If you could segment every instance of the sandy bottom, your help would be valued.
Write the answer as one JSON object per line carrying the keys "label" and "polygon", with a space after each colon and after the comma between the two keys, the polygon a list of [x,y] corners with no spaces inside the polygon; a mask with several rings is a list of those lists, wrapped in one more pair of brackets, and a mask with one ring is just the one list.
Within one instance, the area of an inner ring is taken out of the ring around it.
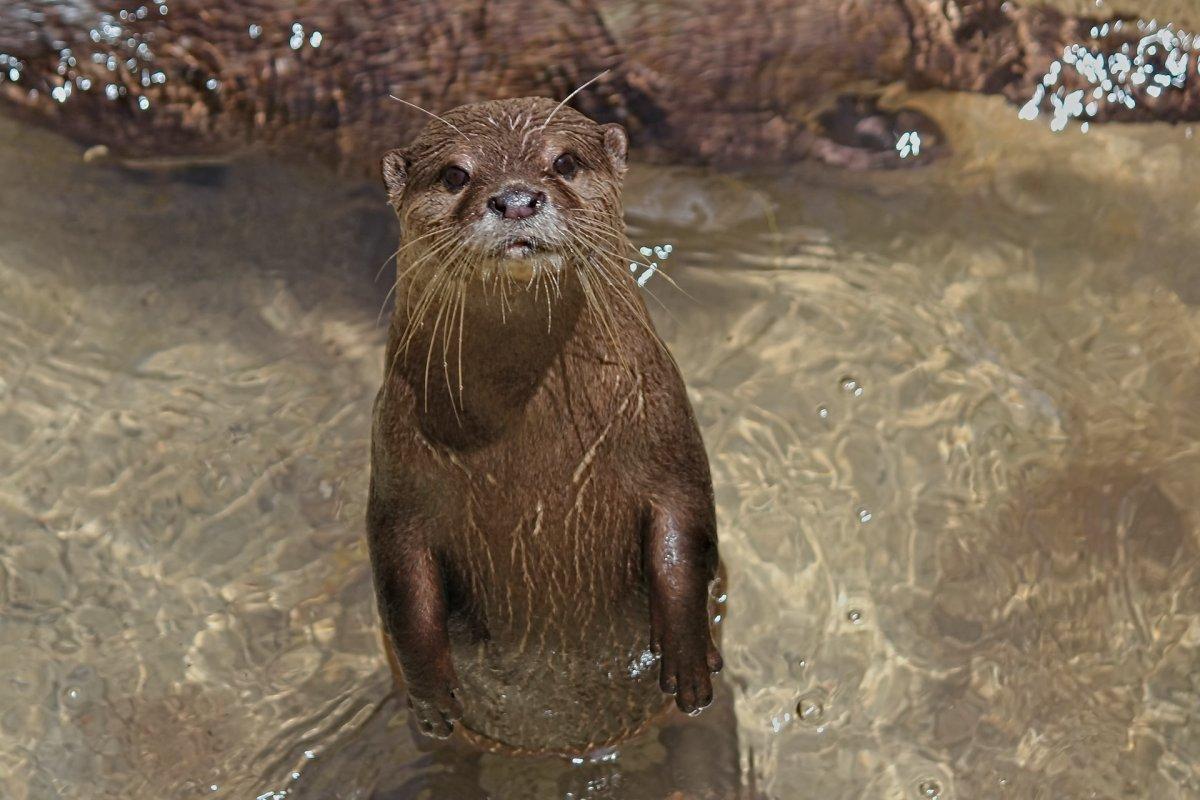
{"label": "sandy bottom", "polygon": [[587,765],[519,761],[433,746],[412,733],[381,657],[363,534],[369,406],[381,373],[383,330],[376,322],[391,272],[372,282],[396,235],[380,189],[257,158],[200,168],[140,172],[81,161],[81,147],[0,119],[0,795],[18,800],[137,798],[730,798],[744,791],[768,798],[1191,798],[1200,792],[1200,513],[1189,504],[1200,492],[1200,144],[1179,127],[1110,127],[1055,135],[994,100],[932,96],[919,99],[950,133],[956,154],[930,169],[858,176],[812,167],[759,176],[634,167],[627,195],[634,243],[674,245],[663,266],[689,295],[652,276],[645,287],[664,303],[656,316],[685,373],[712,458],[730,592],[720,706]]}

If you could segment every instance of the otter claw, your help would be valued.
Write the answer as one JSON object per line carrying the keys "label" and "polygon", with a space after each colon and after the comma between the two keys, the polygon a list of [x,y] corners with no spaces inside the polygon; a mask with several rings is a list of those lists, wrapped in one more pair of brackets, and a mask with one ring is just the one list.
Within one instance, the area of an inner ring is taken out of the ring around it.
{"label": "otter claw", "polygon": [[664,693],[674,695],[677,707],[686,714],[693,715],[710,705],[713,699],[713,688],[711,675],[722,668],[723,662],[718,650],[710,641],[706,646],[693,642],[689,644],[668,641],[661,644],[660,687]]}
{"label": "otter claw", "polygon": [[443,739],[449,737],[453,731],[454,724],[461,719],[463,711],[461,703],[457,698],[455,690],[450,689],[428,693],[421,692],[421,697],[410,693],[408,697],[408,706],[415,716],[418,726],[423,734],[436,738]]}

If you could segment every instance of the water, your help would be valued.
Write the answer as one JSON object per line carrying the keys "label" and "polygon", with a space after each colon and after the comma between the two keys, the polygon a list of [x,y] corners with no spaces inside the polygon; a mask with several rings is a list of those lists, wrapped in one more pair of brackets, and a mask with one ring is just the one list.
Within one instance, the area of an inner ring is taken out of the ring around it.
{"label": "water", "polygon": [[381,190],[259,157],[183,170],[126,170],[81,160],[81,147],[0,119],[0,795],[13,798],[735,798],[1188,798],[1200,795],[1200,518],[1189,502],[1200,487],[1200,271],[1200,157],[1182,126],[1099,126],[1055,134],[994,99],[915,97],[948,132],[955,154],[929,169],[855,175],[807,165],[760,176],[634,166],[627,194],[634,244],[674,247],[660,265],[691,297],[652,274],[644,287],[664,302],[655,314],[684,371],[712,459],[730,595],[719,706],[586,764],[517,761],[433,744],[413,734],[380,656],[362,528],[370,402],[381,374],[383,331],[376,323],[388,278],[372,283],[395,238]]}

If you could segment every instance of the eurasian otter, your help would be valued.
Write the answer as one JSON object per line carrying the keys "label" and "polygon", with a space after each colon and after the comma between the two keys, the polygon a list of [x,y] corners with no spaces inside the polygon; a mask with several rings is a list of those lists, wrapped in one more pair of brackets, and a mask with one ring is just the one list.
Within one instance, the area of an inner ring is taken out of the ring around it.
{"label": "eurasian otter", "polygon": [[666,691],[686,713],[708,705],[721,659],[710,629],[711,588],[718,564],[714,501],[707,458],[679,371],[655,332],[630,271],[620,192],[628,139],[619,124],[599,124],[549,99],[523,98],[462,106],[429,123],[408,149],[390,151],[383,159],[383,179],[401,225],[395,307],[386,355],[385,376],[374,410],[368,532],[380,614],[413,709],[425,733],[448,736],[457,721],[483,739],[518,751],[580,753],[633,734],[667,706]]}

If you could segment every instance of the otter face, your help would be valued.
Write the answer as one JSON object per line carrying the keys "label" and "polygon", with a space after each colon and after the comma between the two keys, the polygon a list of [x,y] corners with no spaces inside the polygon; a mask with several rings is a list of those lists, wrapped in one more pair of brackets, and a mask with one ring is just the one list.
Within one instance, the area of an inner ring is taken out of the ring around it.
{"label": "otter face", "polygon": [[620,124],[598,124],[572,109],[543,98],[522,98],[461,106],[432,121],[409,148],[388,152],[383,160],[383,178],[391,202],[400,217],[404,242],[439,242],[448,261],[486,264],[524,262],[529,268],[546,264],[557,267],[587,252],[619,250],[610,243],[624,235],[619,186],[625,167],[627,138]]}

